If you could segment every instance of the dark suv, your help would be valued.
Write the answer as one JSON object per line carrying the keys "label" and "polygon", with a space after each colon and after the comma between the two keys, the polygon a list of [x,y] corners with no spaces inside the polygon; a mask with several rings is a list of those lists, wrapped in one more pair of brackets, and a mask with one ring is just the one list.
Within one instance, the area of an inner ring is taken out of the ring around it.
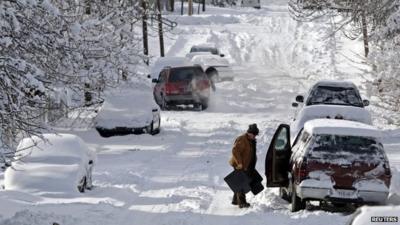
{"label": "dark suv", "polygon": [[154,90],[154,97],[157,104],[163,109],[167,109],[172,106],[184,104],[185,105],[192,104],[197,109],[203,110],[207,108],[210,96],[211,84],[207,76],[200,66],[185,66],[183,67],[165,67],[160,73],[158,79],[153,79],[153,83],[156,83]]}
{"label": "dark suv", "polygon": [[289,126],[281,123],[274,136],[268,150],[265,163],[267,182],[267,187],[280,187],[280,197],[292,202],[291,210],[294,212],[305,208],[307,200],[330,202],[336,205],[342,205],[347,203],[364,204],[384,204],[388,196],[391,179],[391,173],[389,163],[382,144],[379,140],[381,135],[380,131],[369,125],[345,120],[323,119],[317,119],[306,122],[304,128],[299,134],[291,147]]}

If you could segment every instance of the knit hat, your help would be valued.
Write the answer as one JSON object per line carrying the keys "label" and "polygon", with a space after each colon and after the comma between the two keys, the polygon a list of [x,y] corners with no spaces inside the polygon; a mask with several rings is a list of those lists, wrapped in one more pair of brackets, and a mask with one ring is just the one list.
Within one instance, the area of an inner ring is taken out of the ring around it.
{"label": "knit hat", "polygon": [[248,133],[255,134],[253,135],[258,135],[259,133],[259,129],[257,128],[257,124],[250,124],[248,129],[247,132]]}

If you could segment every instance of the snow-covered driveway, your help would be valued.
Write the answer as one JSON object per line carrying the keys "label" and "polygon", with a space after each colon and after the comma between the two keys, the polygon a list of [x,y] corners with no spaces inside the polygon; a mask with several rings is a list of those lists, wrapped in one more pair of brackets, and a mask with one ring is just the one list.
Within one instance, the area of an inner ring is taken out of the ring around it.
{"label": "snow-covered driveway", "polygon": [[[184,56],[192,45],[207,42],[216,43],[231,62],[235,64],[236,77],[233,82],[218,83],[209,108],[204,112],[186,111],[162,111],[161,134],[154,136],[147,135],[101,138],[93,129],[69,131],[82,137],[99,155],[94,174],[94,189],[85,193],[67,196],[51,195],[36,196],[12,192],[0,191],[0,225],[39,225],[57,222],[61,225],[101,225],[111,224],[120,225],[191,224],[195,225],[208,224],[228,225],[241,224],[322,224],[345,224],[349,216],[339,212],[329,212],[318,209],[293,213],[289,212],[289,204],[279,198],[275,189],[268,189],[256,196],[248,195],[251,208],[240,209],[230,204],[232,193],[222,179],[232,170],[228,164],[234,138],[244,132],[250,123],[257,123],[261,131],[258,141],[258,170],[264,174],[264,160],[269,141],[279,123],[289,123],[294,113],[291,104],[297,94],[306,91],[313,81],[324,78],[333,78],[344,64],[334,56],[340,41],[327,37],[332,28],[324,22],[318,23],[300,24],[290,18],[285,5],[275,4],[265,6],[261,10],[249,9],[221,9],[209,7],[206,14],[191,17],[167,16],[181,24],[167,38],[168,56]],[[399,152],[395,151],[400,142],[394,135],[389,141],[394,166],[400,168]],[[400,182],[397,176],[395,185],[400,188]],[[152,50],[155,55],[158,46],[154,45]],[[155,38],[151,43],[158,43]]]}

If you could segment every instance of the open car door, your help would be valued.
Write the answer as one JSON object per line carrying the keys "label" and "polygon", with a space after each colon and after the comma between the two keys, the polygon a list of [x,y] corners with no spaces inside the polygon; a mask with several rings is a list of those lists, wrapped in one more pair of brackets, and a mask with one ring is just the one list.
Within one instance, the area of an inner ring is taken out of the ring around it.
{"label": "open car door", "polygon": [[289,162],[291,154],[290,135],[290,129],[289,125],[285,124],[281,124],[278,128],[274,135],[267,152],[265,163],[265,174],[267,178],[267,187],[280,187],[287,186],[288,182],[288,172]]}

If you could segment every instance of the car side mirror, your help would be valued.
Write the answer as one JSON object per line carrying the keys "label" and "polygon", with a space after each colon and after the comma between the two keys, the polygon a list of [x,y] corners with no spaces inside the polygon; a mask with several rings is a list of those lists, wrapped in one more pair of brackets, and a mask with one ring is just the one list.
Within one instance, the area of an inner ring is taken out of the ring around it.
{"label": "car side mirror", "polygon": [[363,105],[365,106],[369,106],[370,104],[369,100],[363,100]]}
{"label": "car side mirror", "polygon": [[152,79],[152,83],[158,83],[158,79],[154,79],[156,78]]}
{"label": "car side mirror", "polygon": [[296,102],[293,102],[292,105],[292,107],[296,108],[300,105]]}
{"label": "car side mirror", "polygon": [[225,57],[225,55],[224,54],[220,54],[220,57]]}
{"label": "car side mirror", "polygon": [[298,95],[297,97],[296,95],[296,102],[303,103],[304,101],[304,97],[302,95]]}

